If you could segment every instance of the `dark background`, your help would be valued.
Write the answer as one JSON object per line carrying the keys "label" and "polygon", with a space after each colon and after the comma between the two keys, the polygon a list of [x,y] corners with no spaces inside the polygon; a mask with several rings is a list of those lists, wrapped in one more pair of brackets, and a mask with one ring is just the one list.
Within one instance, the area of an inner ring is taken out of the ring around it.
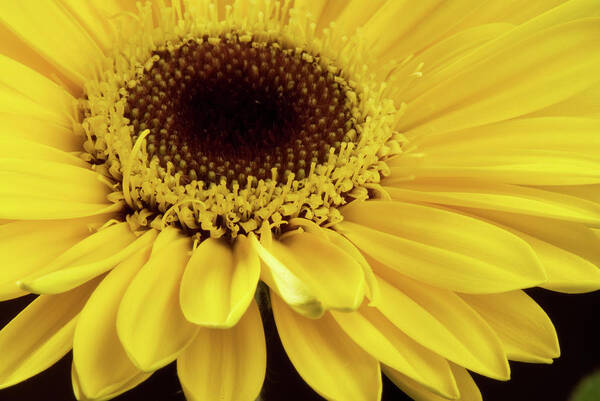
{"label": "dark background", "polygon": [[[510,382],[499,382],[479,376],[475,377],[486,401],[528,401],[533,400],[566,401],[577,382],[586,375],[600,368],[600,327],[597,323],[600,309],[600,292],[590,294],[572,295],[554,293],[540,289],[527,291],[547,312],[557,328],[562,352],[562,356],[551,365],[524,364],[511,362],[512,378]],[[299,377],[286,357],[275,331],[272,317],[264,316],[268,351],[267,377],[263,394],[263,401],[296,400],[322,400]],[[66,401],[76,400],[72,394],[70,379],[71,358],[69,354],[49,370],[18,385],[0,391],[0,401],[22,401],[37,400]],[[139,401],[144,400],[185,401],[179,385],[174,364],[155,373],[149,380],[129,392],[117,398],[118,401]],[[3,326],[33,298],[25,297],[17,300],[0,303],[0,325]],[[411,400],[384,378],[383,400]]]}

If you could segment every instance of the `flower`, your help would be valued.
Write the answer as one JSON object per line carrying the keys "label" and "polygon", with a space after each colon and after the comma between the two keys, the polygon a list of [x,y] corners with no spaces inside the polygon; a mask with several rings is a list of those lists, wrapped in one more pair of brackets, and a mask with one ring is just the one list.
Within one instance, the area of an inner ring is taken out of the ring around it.
{"label": "flower", "polygon": [[[0,245],[5,262],[0,272],[0,300],[42,294],[0,331],[0,388],[14,385],[44,370],[73,348],[72,386],[78,399],[110,399],[136,386],[158,369],[176,360],[181,384],[189,400],[254,400],[259,394],[265,374],[265,341],[260,314],[272,311],[283,346],[299,374],[319,395],[334,400],[378,400],[381,396],[381,371],[415,400],[482,399],[467,369],[502,381],[510,378],[508,360],[548,363],[560,355],[556,333],[544,311],[521,290],[536,286],[569,294],[600,289],[600,190],[599,131],[600,6],[593,0],[482,3],[477,1],[355,1],[177,0],[136,5],[133,1],[30,0],[1,3],[1,56]],[[267,294],[268,301],[258,305],[254,294]]]}

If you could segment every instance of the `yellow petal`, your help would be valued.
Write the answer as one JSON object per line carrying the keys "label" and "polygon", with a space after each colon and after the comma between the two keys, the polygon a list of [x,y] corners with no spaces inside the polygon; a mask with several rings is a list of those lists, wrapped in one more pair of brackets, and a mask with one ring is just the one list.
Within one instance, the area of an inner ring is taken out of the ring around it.
{"label": "yellow petal", "polygon": [[456,213],[437,208],[399,202],[377,201],[353,202],[342,209],[344,221],[334,227],[358,246],[362,251],[374,259],[412,278],[441,288],[470,293],[495,293],[534,286],[546,280],[544,272],[531,248],[516,236],[491,224]]}
{"label": "yellow petal", "polygon": [[512,118],[535,111],[566,99],[597,82],[596,72],[600,66],[600,54],[594,50],[600,38],[599,20],[591,18],[563,24],[528,35],[516,30],[504,36],[501,44],[493,43],[472,53],[457,63],[461,68],[460,72],[411,101],[408,106],[411,111],[402,120],[399,128],[412,137],[433,132],[445,132],[483,125]]}
{"label": "yellow petal", "polygon": [[[509,369],[505,353],[496,334],[480,316],[453,292],[434,288],[406,278],[378,264],[373,264],[377,272],[384,277],[379,282],[382,293],[382,303],[377,307],[385,317],[397,327],[425,347],[454,362],[486,376],[504,380],[509,377]],[[405,317],[411,315],[411,320]]]}
{"label": "yellow petal", "polygon": [[120,302],[130,282],[149,257],[150,248],[147,247],[123,261],[108,274],[94,292],[81,312],[74,334],[73,345],[73,362],[78,378],[79,391],[86,397],[93,399],[103,398],[121,388],[133,379],[139,383],[149,377],[148,373],[142,372],[134,366],[129,359],[118,338],[115,323]]}
{"label": "yellow petal", "polygon": [[278,259],[257,240],[255,236],[251,235],[250,240],[253,247],[261,259],[261,274],[260,278],[274,291],[285,300],[285,302],[297,312],[310,317],[320,317],[324,312],[324,307],[320,301],[316,297],[313,290],[303,281],[287,266]]}
{"label": "yellow petal", "polygon": [[94,280],[72,291],[58,295],[44,295],[37,298],[0,331],[0,347],[3,351],[0,367],[0,388],[5,388],[27,379],[50,367],[67,353],[72,347],[73,334],[79,313],[91,293],[97,285],[99,280]]}
{"label": "yellow petal", "polygon": [[20,280],[19,285],[28,291],[36,293],[60,293],[73,288],[105,272],[136,252],[151,245],[156,235],[156,230],[149,230],[138,238],[132,233],[127,222],[115,224],[88,237],[68,250],[46,266],[33,274]]}
{"label": "yellow petal", "polygon": [[246,237],[238,236],[233,249],[225,241],[209,238],[200,243],[193,251],[182,278],[180,292],[180,302],[183,313],[189,321],[203,326],[228,328],[234,326],[242,316],[253,298],[260,275],[260,261],[255,251]]}
{"label": "yellow petal", "polygon": [[600,222],[600,205],[592,202],[571,196],[539,189],[499,183],[490,183],[484,180],[452,178],[424,178],[397,184],[392,181],[384,188],[394,200],[419,203],[425,202],[437,204],[470,208],[496,210],[584,223],[599,226]]}
{"label": "yellow petal", "polygon": [[363,269],[358,261],[349,254],[322,237],[315,234],[306,232],[287,236],[278,241],[274,241],[269,252],[308,286],[316,297],[323,305],[325,309],[334,309],[348,311],[357,309],[363,301],[365,284]]}
{"label": "yellow petal", "polygon": [[592,117],[596,118],[600,117],[600,82],[592,86],[559,103],[555,104],[543,109],[530,114],[531,117],[550,117],[557,116]]}
{"label": "yellow petal", "polygon": [[123,207],[123,203],[106,204],[88,203],[52,199],[41,197],[7,195],[5,196],[0,196],[0,218],[8,219],[37,220],[71,219],[119,212]]}
{"label": "yellow petal", "polygon": [[348,337],[331,316],[326,313],[321,319],[307,319],[296,313],[290,308],[275,294],[271,292],[271,300],[273,308],[273,313],[278,332],[285,350],[293,365],[305,382],[324,398],[336,400],[359,401],[378,401],[381,397],[381,376],[378,362],[364,351]]}
{"label": "yellow petal", "polygon": [[178,375],[187,399],[191,401],[255,401],[261,389],[265,375],[266,367],[266,346],[263,328],[259,311],[256,303],[252,302],[238,324],[231,328],[224,330],[201,328],[196,338],[178,359],[177,364]]}
{"label": "yellow petal", "polygon": [[40,160],[73,165],[84,168],[89,168],[90,165],[75,155],[62,151],[50,146],[18,138],[12,138],[8,136],[0,136],[0,158],[22,158],[22,159],[38,161]]}
{"label": "yellow petal", "polygon": [[[440,0],[432,0],[416,3],[409,1],[387,1],[364,26],[365,38],[375,57],[383,62],[391,60],[402,60],[411,54],[417,53],[442,39],[469,14],[478,12],[483,4],[475,3],[469,0],[458,0],[447,2]],[[382,36],[382,31],[387,33]]]}
{"label": "yellow petal", "polygon": [[127,289],[120,304],[117,316],[117,330],[119,338],[130,359],[138,369],[149,372],[164,366],[176,359],[181,352],[195,337],[198,327],[188,322],[181,311],[179,304],[179,285],[192,245],[190,239],[179,235],[173,236],[174,229],[167,229],[160,232],[149,260],[136,275]]}
{"label": "yellow petal", "polygon": [[[423,386],[400,373],[388,367],[384,366],[382,370],[387,377],[398,387],[408,395],[415,401],[445,401],[448,399],[433,393]],[[451,369],[460,393],[459,398],[456,398],[456,401],[482,401],[482,396],[477,386],[466,369],[456,365],[450,364]]]}
{"label": "yellow petal", "polygon": [[428,350],[413,340],[397,328],[379,312],[374,308],[363,305],[359,310],[350,313],[332,312],[332,316],[345,332],[350,337],[363,349],[383,364],[387,365],[413,379],[437,394],[449,398],[454,398],[458,397],[458,391],[446,359]]}
{"label": "yellow petal", "polygon": [[99,48],[80,26],[54,1],[46,0],[26,0],[18,3],[2,2],[0,8],[0,23],[21,38],[48,62],[64,74],[73,82],[81,86],[91,74],[92,61],[103,58]]}
{"label": "yellow petal", "polygon": [[147,379],[153,373],[148,373],[138,376],[131,380],[123,384],[112,393],[106,395],[98,398],[88,398],[81,392],[79,378],[75,368],[74,364],[72,364],[71,369],[71,379],[73,392],[75,396],[78,401],[106,401],[110,400],[127,391],[135,387]]}
{"label": "yellow petal", "polygon": [[17,286],[17,281],[40,270],[69,248],[85,238],[90,234],[89,225],[100,223],[104,218],[93,217],[91,218],[53,221],[17,221],[5,224],[0,226],[0,252],[3,256],[4,268],[0,269],[0,301],[26,295],[24,291]]}
{"label": "yellow petal", "polygon": [[539,363],[551,363],[553,358],[557,358],[560,354],[557,336],[552,322],[540,306],[522,291],[513,291],[508,293],[483,295],[461,294],[462,298],[481,315],[497,334],[503,345],[509,359],[526,362]]}
{"label": "yellow petal", "polygon": [[4,87],[0,85],[0,113],[5,114],[14,114],[31,118],[40,119],[65,128],[71,128],[73,123],[73,118],[66,114],[57,114],[55,110],[30,99],[24,95],[9,88]]}
{"label": "yellow petal", "polygon": [[547,275],[547,280],[539,286],[555,291],[570,293],[578,293],[594,291],[600,289],[600,234],[580,224],[564,222],[558,222],[554,220],[527,216],[517,216],[505,213],[479,210],[476,213],[518,236],[528,243],[535,252]]}
{"label": "yellow petal", "polygon": [[68,122],[74,110],[73,106],[75,102],[75,98],[64,89],[46,77],[5,55],[0,55],[0,84],[15,91],[23,96],[36,103],[43,106],[62,120]]}
{"label": "yellow petal", "polygon": [[365,282],[365,290],[367,297],[371,300],[370,305],[372,306],[376,305],[379,300],[379,292],[377,280],[369,264],[357,248],[343,236],[335,231],[329,229],[324,231],[329,240],[338,247],[347,253],[362,266]]}
{"label": "yellow petal", "polygon": [[[460,365],[485,375],[505,378],[507,374],[505,361],[499,352],[500,343],[494,339],[495,335],[472,310],[453,293],[438,290],[430,295],[430,300],[426,302],[418,302],[403,291],[402,282],[398,282],[397,287],[378,277],[381,294],[381,301],[377,308],[388,320],[405,333],[420,344],[434,352]],[[460,323],[449,320],[442,315],[443,311],[439,305],[429,311],[428,307],[432,301],[436,305],[446,302],[460,318]],[[428,291],[430,287],[422,286],[422,291]],[[463,323],[470,328],[463,328],[459,325]],[[405,317],[411,315],[411,320]]]}
{"label": "yellow petal", "polygon": [[53,147],[68,152],[77,151],[81,151],[82,147],[83,137],[75,134],[70,126],[66,127],[46,120],[25,115],[8,113],[0,113],[0,138],[16,139],[17,138]]}

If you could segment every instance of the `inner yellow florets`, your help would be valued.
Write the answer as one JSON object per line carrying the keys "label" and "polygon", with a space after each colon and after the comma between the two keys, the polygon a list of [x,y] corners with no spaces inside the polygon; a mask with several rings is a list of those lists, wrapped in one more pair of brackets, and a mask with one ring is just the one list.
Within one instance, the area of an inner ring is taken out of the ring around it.
{"label": "inner yellow florets", "polygon": [[128,207],[125,217],[135,230],[145,225],[160,229],[172,223],[197,236],[234,237],[267,227],[276,232],[290,218],[301,217],[322,225],[334,224],[342,220],[338,207],[355,198],[367,199],[387,169],[383,159],[399,152],[398,135],[391,130],[396,114],[392,101],[382,99],[383,87],[373,84],[360,57],[360,39],[338,38],[328,30],[320,39],[315,39],[310,19],[275,3],[264,13],[244,14],[228,6],[225,18],[217,19],[213,3],[206,1],[199,8],[186,3],[185,10],[164,8],[156,24],[150,6],[142,8],[140,18],[123,36],[114,52],[99,69],[98,78],[87,83],[82,101],[82,129],[87,137],[85,150],[94,167],[116,183],[112,201],[125,201]]}

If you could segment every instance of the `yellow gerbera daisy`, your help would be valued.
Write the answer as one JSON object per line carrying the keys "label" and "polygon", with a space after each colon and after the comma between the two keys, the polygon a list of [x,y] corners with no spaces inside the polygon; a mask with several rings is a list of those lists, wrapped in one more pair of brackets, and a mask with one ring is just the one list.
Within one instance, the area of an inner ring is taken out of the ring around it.
{"label": "yellow gerbera daisy", "polygon": [[382,372],[415,400],[482,399],[467,369],[502,381],[509,378],[508,360],[549,363],[560,354],[555,331],[544,311],[521,290],[536,286],[572,294],[600,289],[600,114],[600,3],[596,0],[484,1],[164,0],[136,4],[134,0],[9,0],[0,2],[0,248],[3,260],[0,276],[0,300],[42,293],[0,332],[0,389],[18,383],[44,370],[73,348],[72,384],[77,399],[110,399],[136,386],[160,368],[176,360],[179,379],[189,400],[255,400],[265,377],[266,354],[261,315],[272,311],[283,346],[297,371],[316,392],[330,400],[380,400]]}

